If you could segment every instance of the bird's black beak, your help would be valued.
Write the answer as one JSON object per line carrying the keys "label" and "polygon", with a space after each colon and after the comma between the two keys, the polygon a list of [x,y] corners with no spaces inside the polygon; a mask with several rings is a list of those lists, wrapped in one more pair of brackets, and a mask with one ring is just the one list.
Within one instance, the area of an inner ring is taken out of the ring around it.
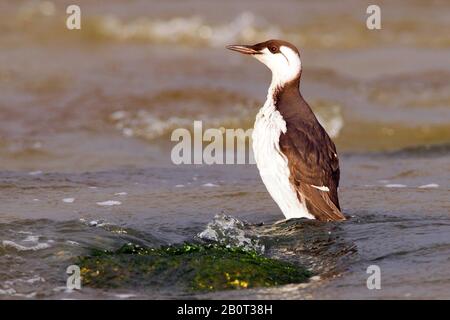
{"label": "bird's black beak", "polygon": [[226,47],[226,48],[230,50],[245,54],[253,55],[256,54],[261,54],[261,52],[252,48],[255,46],[243,45],[230,45]]}

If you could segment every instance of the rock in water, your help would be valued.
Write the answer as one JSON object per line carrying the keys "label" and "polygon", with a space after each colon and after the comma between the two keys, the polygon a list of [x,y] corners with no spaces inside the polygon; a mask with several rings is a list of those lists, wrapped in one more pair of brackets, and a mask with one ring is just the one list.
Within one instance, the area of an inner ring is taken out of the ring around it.
{"label": "rock in water", "polygon": [[128,244],[115,251],[94,251],[91,256],[79,257],[77,262],[81,269],[82,283],[86,286],[98,288],[157,288],[184,287],[186,291],[209,291],[258,287],[266,287],[307,281],[311,274],[308,270],[290,263],[265,257],[253,250],[244,250],[243,248],[229,247],[217,244],[209,244],[203,245],[186,243],[182,245],[157,248],[146,248],[132,244]]}

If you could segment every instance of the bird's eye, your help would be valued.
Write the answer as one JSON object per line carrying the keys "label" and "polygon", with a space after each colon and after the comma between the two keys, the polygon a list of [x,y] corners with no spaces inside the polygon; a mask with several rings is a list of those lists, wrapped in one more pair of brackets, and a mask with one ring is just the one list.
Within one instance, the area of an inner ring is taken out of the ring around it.
{"label": "bird's eye", "polygon": [[275,46],[271,46],[269,49],[272,53],[276,53],[278,50],[279,49]]}

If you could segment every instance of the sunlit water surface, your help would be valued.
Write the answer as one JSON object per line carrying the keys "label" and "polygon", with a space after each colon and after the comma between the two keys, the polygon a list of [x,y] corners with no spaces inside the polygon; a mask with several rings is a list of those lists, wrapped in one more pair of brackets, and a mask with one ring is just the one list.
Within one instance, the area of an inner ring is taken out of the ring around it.
{"label": "sunlit water surface", "polygon": [[[81,31],[68,31],[64,26],[66,1],[0,1],[0,244],[0,299],[31,298],[166,298],[194,297],[172,283],[164,290],[67,290],[65,269],[78,256],[88,254],[91,248],[114,249],[127,242],[156,246],[193,241],[213,227],[224,228],[231,219],[236,222],[234,235],[257,238],[267,256],[305,265],[317,275],[309,283],[271,288],[197,294],[195,298],[243,298],[306,299],[319,298],[450,298],[450,217],[449,212],[450,130],[450,25],[447,2],[410,1],[380,2],[383,12],[383,30],[367,31],[365,23],[365,6],[358,1],[284,2],[262,1],[207,3],[200,1],[173,2],[138,1],[125,5],[120,1],[82,3],[83,23]],[[253,165],[172,165],[170,133],[178,127],[192,129],[193,120],[203,120],[204,127],[251,128],[258,108],[263,104],[271,75],[256,61],[225,51],[225,44],[258,42],[270,38],[283,38],[299,45],[303,63],[301,91],[337,144],[341,161],[340,201],[349,221],[329,224],[300,220],[277,223],[283,216],[266,191]],[[381,290],[367,290],[367,269],[371,264],[381,267]],[[223,240],[235,244],[236,237]]]}

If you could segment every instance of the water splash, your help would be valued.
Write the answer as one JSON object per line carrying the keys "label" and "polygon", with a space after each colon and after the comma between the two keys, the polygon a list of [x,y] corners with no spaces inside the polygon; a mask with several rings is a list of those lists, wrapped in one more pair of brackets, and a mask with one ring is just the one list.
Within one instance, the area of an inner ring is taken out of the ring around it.
{"label": "water splash", "polygon": [[225,245],[228,247],[240,247],[246,250],[254,250],[260,253],[264,253],[266,247],[260,241],[256,235],[252,234],[251,230],[246,223],[236,218],[223,214],[217,214],[211,222],[209,222],[204,230],[196,235],[202,240],[216,242],[220,244]]}

